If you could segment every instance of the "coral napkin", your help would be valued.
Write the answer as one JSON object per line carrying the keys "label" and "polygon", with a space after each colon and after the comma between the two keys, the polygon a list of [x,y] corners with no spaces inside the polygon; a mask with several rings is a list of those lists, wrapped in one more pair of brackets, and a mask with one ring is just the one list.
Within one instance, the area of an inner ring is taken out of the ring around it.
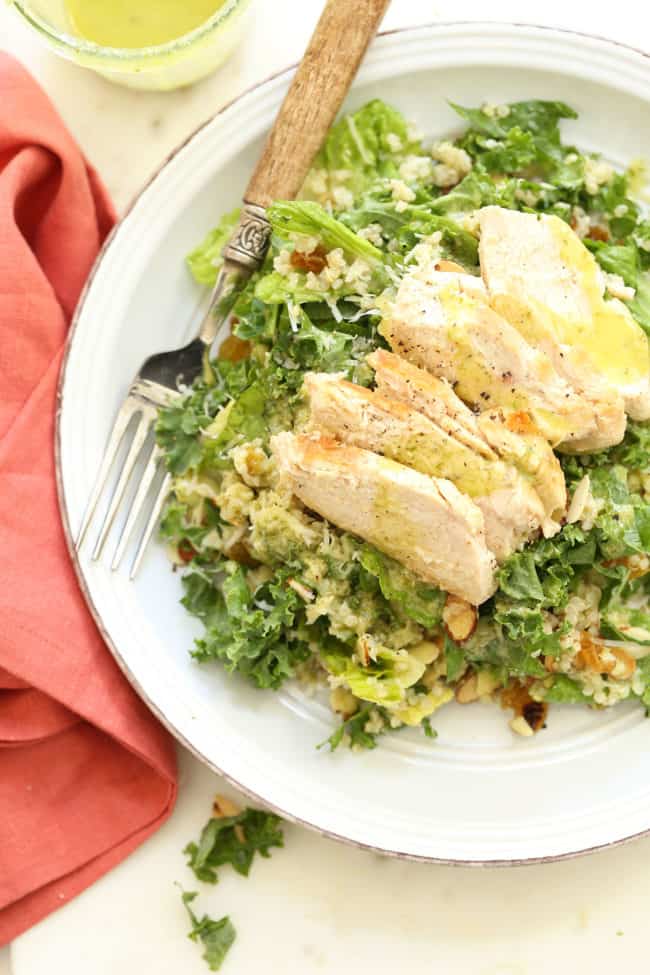
{"label": "coral napkin", "polygon": [[172,810],[176,792],[174,750],[170,739],[129,686],[107,650],[83,602],[67,554],[57,506],[53,454],[55,393],[64,340],[72,311],[95,256],[115,217],[105,191],[39,87],[14,59],[0,53],[0,500],[0,944],[8,941],[71,898],[128,855],[163,822]]}

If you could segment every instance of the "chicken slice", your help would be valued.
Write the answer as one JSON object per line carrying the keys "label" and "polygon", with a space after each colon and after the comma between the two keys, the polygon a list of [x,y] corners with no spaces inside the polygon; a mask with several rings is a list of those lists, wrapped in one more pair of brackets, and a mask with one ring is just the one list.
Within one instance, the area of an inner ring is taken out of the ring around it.
{"label": "chicken slice", "polygon": [[[496,458],[488,459],[456,440],[424,415],[408,406],[329,374],[312,374],[304,377],[311,409],[310,428],[354,446],[374,451],[430,476],[446,478],[475,501],[484,514],[487,545],[500,562],[517,549],[544,525],[548,526],[544,508],[536,492],[514,467]],[[553,525],[552,535],[559,530],[560,525]]]}
{"label": "chicken slice", "polygon": [[395,352],[434,374],[451,382],[461,399],[481,409],[500,407],[529,412],[543,435],[552,444],[570,448],[594,449],[603,446],[594,407],[575,392],[557,372],[545,353],[529,345],[516,329],[490,308],[485,289],[480,279],[471,276],[419,268],[403,277],[390,316],[384,318],[380,330]]}
{"label": "chicken slice", "polygon": [[[442,426],[453,436],[484,456],[493,459],[499,457],[511,463],[531,482],[544,506],[546,518],[553,522],[558,522],[565,513],[567,500],[565,481],[561,466],[548,441],[538,432],[529,414],[501,409],[475,414],[457,397],[449,383],[434,376],[390,352],[378,350],[369,355],[367,360],[374,370],[378,390],[389,397],[410,405]],[[549,523],[544,534],[553,533]],[[445,419],[452,421],[450,426],[445,425]]]}
{"label": "chicken slice", "polygon": [[610,415],[601,415],[601,423],[608,422],[621,433],[620,409],[625,409],[633,419],[650,419],[650,358],[647,337],[624,304],[617,299],[604,301],[605,285],[603,275],[595,259],[569,225],[555,215],[523,213],[490,205],[480,211],[480,260],[482,273],[493,308],[503,316],[532,344],[546,352],[559,372],[580,392],[605,406]]}
{"label": "chicken slice", "polygon": [[481,511],[449,481],[429,477],[393,461],[368,451],[338,444],[330,438],[282,433],[272,438],[271,447],[280,471],[288,480],[295,495],[308,507],[341,528],[363,538],[403,564],[421,578],[477,605],[489,598],[496,589],[495,573],[496,563],[485,542],[484,521]]}
{"label": "chicken slice", "polygon": [[452,436],[486,458],[494,459],[496,455],[483,438],[478,428],[476,416],[456,394],[449,382],[413,365],[399,356],[379,348],[367,357],[368,362],[375,372],[375,382],[378,390],[387,397],[409,405],[436,423]]}
{"label": "chicken slice", "polygon": [[[484,412],[477,417],[477,424],[482,434],[498,456],[513,463],[521,473],[528,477],[543,505],[547,519],[554,523],[559,522],[566,513],[567,497],[565,478],[560,464],[548,442],[537,430],[528,414],[500,409]],[[547,526],[543,526],[545,535],[555,533]]]}

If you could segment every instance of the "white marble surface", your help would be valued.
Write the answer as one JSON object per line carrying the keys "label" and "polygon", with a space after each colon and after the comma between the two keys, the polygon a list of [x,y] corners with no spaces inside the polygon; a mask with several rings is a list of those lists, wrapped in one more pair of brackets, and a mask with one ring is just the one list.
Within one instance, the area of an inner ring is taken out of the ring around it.
{"label": "white marble surface", "polygon": [[[337,845],[290,826],[285,850],[255,865],[249,882],[225,871],[218,887],[202,893],[201,906],[216,916],[229,910],[240,934],[224,969],[233,975],[256,970],[291,973],[374,971],[378,975],[406,968],[414,975],[434,971],[449,975],[542,975],[587,970],[593,975],[619,970],[644,970],[647,947],[647,877],[650,872],[650,840],[577,861],[511,870],[471,870],[398,863]],[[165,95],[135,93],[112,85],[42,49],[5,6],[0,7],[0,46],[21,58],[44,86],[91,161],[99,169],[120,209],[182,139],[241,90],[298,59],[322,4],[320,0],[255,0],[247,42],[223,69],[192,89]],[[16,941],[11,950],[13,975],[103,975],[155,971],[159,975],[206,971],[195,946],[184,938],[185,923],[173,881],[192,884],[179,851],[208,815],[211,795],[220,789],[219,780],[186,754],[182,755],[181,798],[175,815],[157,836],[91,889]],[[478,0],[458,0],[453,4],[427,0],[394,0],[384,23],[387,28],[442,19],[486,19],[551,24],[600,34],[650,49],[650,15],[630,0],[607,6],[555,0],[493,0],[488,9]],[[0,975],[10,975],[9,949],[0,950]]]}

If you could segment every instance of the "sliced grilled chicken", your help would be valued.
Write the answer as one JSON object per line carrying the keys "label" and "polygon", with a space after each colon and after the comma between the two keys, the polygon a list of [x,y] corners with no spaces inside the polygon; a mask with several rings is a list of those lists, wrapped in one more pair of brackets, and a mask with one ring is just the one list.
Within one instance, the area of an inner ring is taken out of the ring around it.
{"label": "sliced grilled chicken", "polygon": [[[449,383],[385,350],[378,350],[369,355],[367,360],[374,370],[378,390],[389,397],[410,405],[442,426],[451,435],[484,456],[493,459],[499,457],[511,463],[530,480],[544,506],[547,519],[557,522],[564,515],[567,500],[564,476],[559,462],[548,442],[538,431],[528,413],[501,409],[475,414],[457,397]],[[545,533],[553,529],[549,524]]]}
{"label": "sliced grilled chicken", "polygon": [[566,447],[578,443],[586,449],[597,449],[600,437],[593,405],[576,393],[557,372],[546,355],[529,344],[516,329],[490,308],[482,281],[472,276],[420,269],[405,276],[401,283],[390,315],[383,320],[381,330],[395,352],[454,385],[455,392],[465,401],[482,410],[497,407],[529,412],[543,435],[551,444]]}
{"label": "sliced grilled chicken", "polygon": [[475,415],[456,394],[449,382],[411,364],[400,356],[379,348],[368,356],[367,360],[375,372],[375,380],[378,391],[388,397],[411,406],[437,424],[449,434],[486,458],[494,459],[496,455],[481,436]]}
{"label": "sliced grilled chicken", "polygon": [[[484,514],[487,545],[499,561],[504,559],[528,540],[543,526],[549,527],[544,508],[535,490],[516,468],[495,457],[488,459],[455,439],[425,415],[402,403],[329,374],[311,374],[304,377],[311,411],[310,428],[354,446],[374,451],[428,475],[446,478],[475,501]],[[553,533],[560,529],[556,524]]]}
{"label": "sliced grilled chicken", "polygon": [[[553,523],[558,523],[566,513],[567,501],[566,484],[561,466],[547,440],[539,434],[528,413],[501,410],[485,411],[477,416],[477,424],[482,434],[498,456],[513,463],[519,471],[529,478],[543,504],[546,516]],[[553,530],[543,526],[546,535],[554,534]]]}
{"label": "sliced grilled chicken", "polygon": [[495,592],[495,559],[486,544],[483,515],[476,505],[447,480],[432,478],[369,451],[339,444],[327,437],[281,433],[272,438],[271,447],[280,471],[288,480],[295,495],[308,507],[341,528],[363,538],[410,569],[420,578],[478,605]]}
{"label": "sliced grilled chicken", "polygon": [[480,210],[480,264],[492,307],[509,321],[530,342],[546,352],[558,371],[580,392],[599,405],[601,425],[611,424],[610,444],[619,442],[625,430],[620,417],[622,409],[635,419],[650,418],[650,362],[647,336],[620,300],[604,300],[604,277],[595,259],[569,225],[556,216],[523,213],[492,206]]}

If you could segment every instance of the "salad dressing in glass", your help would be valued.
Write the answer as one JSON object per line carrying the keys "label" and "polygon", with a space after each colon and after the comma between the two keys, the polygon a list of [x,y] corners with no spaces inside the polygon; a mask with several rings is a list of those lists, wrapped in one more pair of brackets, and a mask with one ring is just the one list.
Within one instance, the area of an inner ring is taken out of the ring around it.
{"label": "salad dressing in glass", "polygon": [[65,0],[66,6],[72,29],[78,35],[101,46],[136,49],[168,43],[192,31],[203,24],[224,4],[225,0]]}

